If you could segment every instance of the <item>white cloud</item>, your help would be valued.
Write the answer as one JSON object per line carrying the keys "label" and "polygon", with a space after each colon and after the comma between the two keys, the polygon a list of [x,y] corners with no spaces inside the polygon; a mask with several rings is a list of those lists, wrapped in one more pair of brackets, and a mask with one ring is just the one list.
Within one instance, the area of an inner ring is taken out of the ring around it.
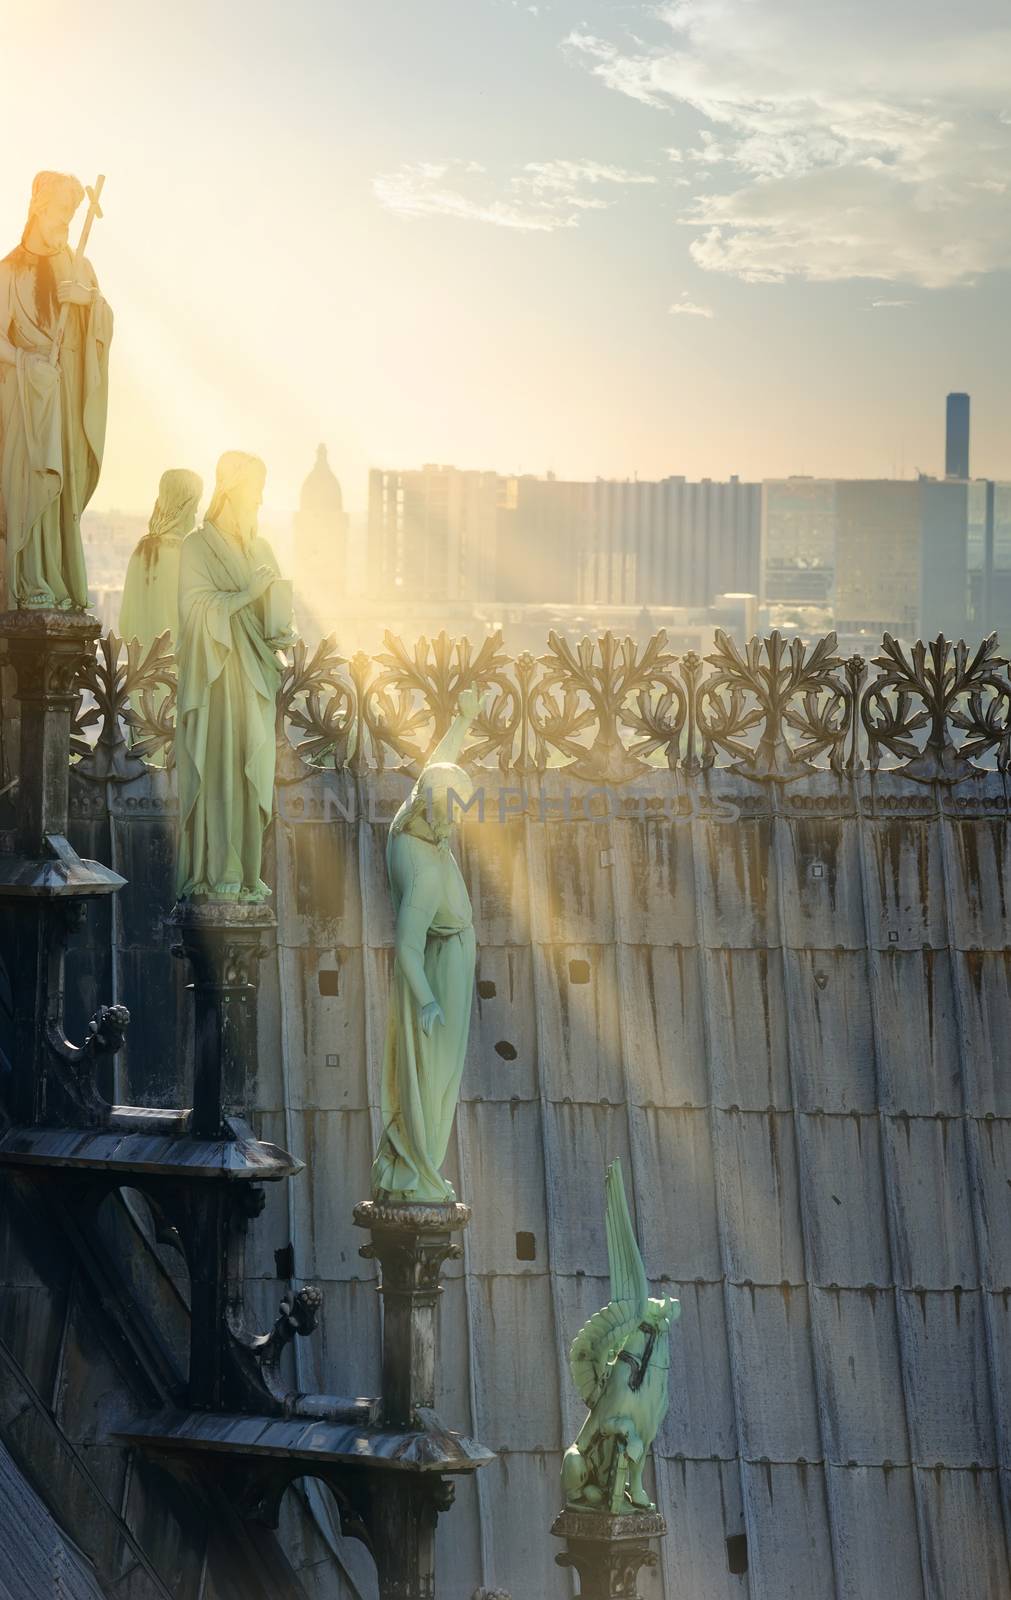
{"label": "white cloud", "polygon": [[654,107],[692,107],[707,124],[685,158],[722,184],[725,192],[698,197],[685,219],[703,229],[691,252],[699,265],[754,281],[777,281],[793,275],[819,280],[866,277],[941,287],[1011,265],[1011,216],[1004,193],[1011,178],[1011,118],[1006,101],[1011,69],[1011,25],[1004,0],[963,0],[958,8],[942,0],[850,0],[673,0],[657,13],[671,36],[663,45],[623,47],[583,32],[570,35],[567,49],[609,88]]}
{"label": "white cloud", "polygon": [[871,302],[871,308],[878,309],[888,308],[891,309],[905,309],[914,307],[914,301],[900,299],[876,299]]}
{"label": "white cloud", "polygon": [[528,184],[533,188],[573,192],[580,184],[587,183],[594,186],[600,183],[622,185],[654,184],[657,180],[653,175],[629,171],[615,166],[591,161],[576,161],[559,159],[543,163],[527,163],[520,174],[512,180],[515,187]]}
{"label": "white cloud", "polygon": [[715,312],[711,307],[694,302],[689,299],[685,291],[677,302],[672,303],[668,309],[671,314],[678,315],[686,315],[708,319],[715,318]]}
{"label": "white cloud", "polygon": [[568,49],[594,64],[591,71],[609,87],[658,108],[665,108],[670,103],[662,91],[651,86],[647,57],[624,56],[616,46],[595,36],[574,31],[565,42]]}
{"label": "white cloud", "polygon": [[528,164],[499,183],[479,163],[456,159],[439,163],[428,162],[408,163],[392,173],[378,175],[373,182],[373,193],[383,207],[404,217],[445,216],[531,232],[577,227],[581,212],[607,209],[612,203],[600,190],[618,191],[630,186],[656,183],[655,176],[593,161],[561,159]]}

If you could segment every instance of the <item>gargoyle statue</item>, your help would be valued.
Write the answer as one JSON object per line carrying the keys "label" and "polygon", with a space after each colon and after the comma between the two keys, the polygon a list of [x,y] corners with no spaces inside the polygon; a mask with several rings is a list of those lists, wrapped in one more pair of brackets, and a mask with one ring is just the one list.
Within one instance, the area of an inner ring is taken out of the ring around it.
{"label": "gargoyle statue", "polygon": [[111,1108],[100,1094],[94,1080],[95,1067],[101,1058],[117,1054],[124,1044],[130,1021],[130,1013],[126,1007],[118,1004],[107,1006],[102,1004],[89,1022],[85,1042],[77,1047],[64,1037],[61,1026],[52,1018],[47,1025],[47,1037],[53,1065],[65,1091],[85,1125],[103,1125]]}
{"label": "gargoyle statue", "polygon": [[668,1409],[669,1328],[680,1314],[680,1303],[673,1298],[650,1299],[644,1266],[636,1241],[624,1191],[620,1161],[612,1161],[605,1177],[607,1247],[611,1281],[611,1303],[591,1317],[572,1343],[569,1355],[571,1375],[590,1412],[563,1461],[562,1479],[568,1508],[632,1514],[656,1510],[643,1487],[643,1472],[650,1449]]}
{"label": "gargoyle statue", "polygon": [[229,1311],[228,1322],[234,1377],[240,1387],[243,1408],[267,1415],[292,1415],[303,1396],[289,1389],[281,1377],[280,1366],[283,1351],[295,1337],[307,1337],[316,1329],[322,1302],[322,1292],[314,1285],[306,1285],[296,1292],[289,1290],[280,1304],[278,1316],[270,1333],[249,1335],[245,1330],[240,1316]]}
{"label": "gargoyle statue", "polygon": [[322,1292],[316,1285],[307,1285],[296,1292],[289,1291],[280,1304],[279,1313],[270,1337],[278,1354],[296,1336],[307,1337],[315,1330],[322,1302]]}

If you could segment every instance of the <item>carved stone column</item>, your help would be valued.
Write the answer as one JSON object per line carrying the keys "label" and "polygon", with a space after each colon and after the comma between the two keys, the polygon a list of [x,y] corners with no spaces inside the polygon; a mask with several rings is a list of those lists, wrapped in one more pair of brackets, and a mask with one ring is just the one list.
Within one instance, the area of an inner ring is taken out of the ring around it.
{"label": "carved stone column", "polygon": [[[354,1208],[355,1225],[369,1230],[372,1240],[360,1248],[361,1256],[379,1261],[383,1317],[381,1421],[386,1429],[414,1429],[438,1424],[434,1414],[438,1334],[438,1304],[442,1266],[462,1252],[451,1236],[470,1222],[470,1208],[460,1203],[438,1205],[367,1201]],[[409,1470],[386,1474],[370,1500],[371,1544],[376,1562],[381,1600],[435,1600],[435,1535],[438,1516],[452,1504],[454,1485],[432,1472]]]}
{"label": "carved stone column", "polygon": [[90,615],[71,612],[18,610],[0,615],[0,638],[5,642],[7,659],[15,671],[21,716],[18,850],[30,859],[44,854],[47,835],[66,836],[68,807],[70,726],[77,699],[77,679],[100,633],[100,623]]}
{"label": "carved stone column", "polygon": [[[64,950],[69,935],[81,922],[86,899],[118,890],[124,879],[97,863],[80,859],[67,840],[71,719],[77,699],[77,685],[100,630],[92,616],[70,612],[25,610],[0,614],[0,634],[14,678],[20,710],[20,764],[16,804],[17,826],[12,849],[0,854],[0,907],[3,913],[3,952],[14,1001],[13,1082],[9,1091],[9,1111],[17,1124],[30,1127],[52,1119],[91,1126],[105,1115],[90,1076],[94,1060],[103,1047],[99,1014],[90,1043],[77,1049],[64,1039]],[[129,1020],[126,1011],[115,1008],[119,1025]]]}
{"label": "carved stone column", "polygon": [[387,1473],[372,1499],[372,1540],[376,1561],[380,1600],[435,1600],[435,1534],[439,1514],[449,1510],[456,1492],[453,1483],[445,1478],[410,1474]]}
{"label": "carved stone column", "polygon": [[[256,996],[258,965],[276,921],[267,906],[199,901],[178,902],[167,922],[178,941],[172,953],[190,962],[194,978],[188,986],[194,997],[194,1070],[191,1133],[194,1138],[211,1141],[232,1138],[230,1120],[243,1116],[247,1103],[247,1080],[257,1063]],[[244,1217],[236,1208],[237,1195],[226,1188],[194,1198],[187,1211],[191,1269],[191,1346],[189,1398],[191,1406],[219,1410],[226,1394],[229,1349],[228,1308],[242,1296],[241,1265],[245,1221],[256,1212],[250,1205]],[[262,1206],[262,1191],[251,1191],[241,1197]]]}
{"label": "carved stone column", "polygon": [[579,1577],[579,1600],[641,1600],[637,1579],[642,1569],[656,1566],[659,1557],[654,1543],[668,1533],[665,1519],[657,1511],[615,1515],[605,1512],[565,1509],[556,1519],[551,1530],[554,1536],[565,1540],[566,1550],[555,1557],[557,1565],[574,1569]]}
{"label": "carved stone column", "polygon": [[368,1201],[359,1204],[354,1211],[355,1225],[370,1230],[371,1242],[360,1247],[361,1256],[379,1261],[383,1302],[382,1398],[384,1426],[395,1428],[413,1427],[420,1412],[434,1410],[437,1339],[437,1309],[443,1263],[461,1255],[461,1247],[453,1242],[451,1233],[462,1230],[470,1221],[470,1208],[463,1204],[416,1204]]}
{"label": "carved stone column", "polygon": [[256,1069],[257,1049],[255,1012],[258,965],[277,922],[267,906],[184,900],[175,906],[167,924],[179,939],[172,952],[191,963],[194,978],[189,987],[194,997],[194,1075],[192,1132],[196,1138],[219,1138],[228,1115],[243,1115],[248,1102],[249,1076]]}

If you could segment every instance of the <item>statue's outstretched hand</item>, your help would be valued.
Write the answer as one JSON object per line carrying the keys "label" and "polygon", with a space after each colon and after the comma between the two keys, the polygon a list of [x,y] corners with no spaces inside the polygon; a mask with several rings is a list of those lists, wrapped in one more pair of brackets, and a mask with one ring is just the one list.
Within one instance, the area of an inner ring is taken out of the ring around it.
{"label": "statue's outstretched hand", "polygon": [[441,1007],[438,1002],[433,1000],[425,1005],[422,1009],[420,1019],[423,1032],[426,1036],[430,1035],[435,1022],[445,1025],[445,1017]]}
{"label": "statue's outstretched hand", "polygon": [[459,714],[469,721],[474,721],[482,710],[486,697],[485,691],[472,688],[461,690],[458,701]]}
{"label": "statue's outstretched hand", "polygon": [[275,580],[276,574],[269,566],[263,565],[256,568],[248,590],[251,599],[256,600],[261,597]]}

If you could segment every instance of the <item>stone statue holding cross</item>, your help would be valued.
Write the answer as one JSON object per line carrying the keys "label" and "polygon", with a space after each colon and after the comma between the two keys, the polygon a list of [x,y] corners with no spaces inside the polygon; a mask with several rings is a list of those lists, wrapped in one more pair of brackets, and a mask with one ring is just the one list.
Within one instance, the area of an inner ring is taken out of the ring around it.
{"label": "stone statue holding cross", "polygon": [[[41,171],[33,182],[28,218],[19,244],[0,263],[0,527],[5,535],[7,603],[25,609],[85,610],[89,596],[79,521],[97,485],[104,451],[108,389],[108,357],[114,319],[84,252],[92,221],[100,215],[101,179],[88,191],[72,175]],[[70,250],[68,228],[86,194],[90,203],[77,251]]]}

